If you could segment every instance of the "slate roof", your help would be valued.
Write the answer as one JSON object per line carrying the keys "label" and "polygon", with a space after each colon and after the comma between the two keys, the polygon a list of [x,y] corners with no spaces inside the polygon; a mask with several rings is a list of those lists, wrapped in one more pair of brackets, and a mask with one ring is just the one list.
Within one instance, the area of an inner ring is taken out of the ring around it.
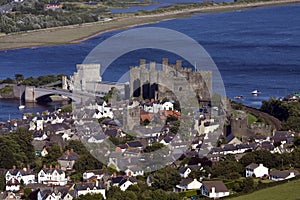
{"label": "slate roof", "polygon": [[68,152],[70,153],[65,152],[62,156],[58,158],[58,160],[71,161],[77,161],[79,159],[79,155],[77,153],[73,152]]}
{"label": "slate roof", "polygon": [[259,165],[255,163],[252,163],[247,166],[246,165],[246,169],[256,169]]}
{"label": "slate roof", "polygon": [[106,129],[104,132],[105,135],[116,137],[118,133],[118,130],[116,129]]}
{"label": "slate roof", "polygon": [[43,169],[44,173],[48,174],[52,174],[55,170],[60,174],[61,174],[65,173],[60,169],[52,168],[53,169],[47,168],[43,168],[42,171]]}
{"label": "slate roof", "polygon": [[194,179],[190,178],[186,178],[181,180],[179,185],[182,186],[186,186],[192,182],[193,182]]}
{"label": "slate roof", "polygon": [[105,189],[104,183],[103,182],[99,182],[98,186],[97,187],[97,183],[93,182],[83,182],[81,183],[76,183],[74,187],[74,189],[78,191],[81,190],[86,190],[87,188],[94,189],[92,188],[101,189]]}
{"label": "slate roof", "polygon": [[295,170],[285,170],[281,171],[279,170],[275,170],[271,172],[270,175],[271,176],[281,178],[285,178],[289,176],[292,171],[295,175],[295,176],[299,175],[299,171]]}
{"label": "slate roof", "polygon": [[132,141],[125,143],[130,147],[143,147],[142,143],[139,141]]}
{"label": "slate roof", "polygon": [[223,192],[229,192],[229,191],[225,185],[222,181],[203,181],[203,187],[204,187],[210,192],[212,192],[212,188],[215,187],[215,191],[216,193]]}

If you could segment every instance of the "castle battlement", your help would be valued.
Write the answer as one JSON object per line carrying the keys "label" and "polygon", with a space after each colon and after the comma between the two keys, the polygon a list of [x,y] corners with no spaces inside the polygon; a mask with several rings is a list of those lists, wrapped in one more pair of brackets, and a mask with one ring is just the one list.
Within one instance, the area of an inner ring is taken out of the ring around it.
{"label": "castle battlement", "polygon": [[147,64],[145,59],[140,59],[140,66],[130,67],[130,94],[134,97],[142,97],[145,99],[155,99],[172,98],[173,92],[171,92],[179,88],[183,95],[185,90],[182,90],[182,87],[178,87],[178,84],[184,84],[184,78],[191,85],[196,92],[199,99],[203,99],[207,100],[210,99],[212,88],[212,71],[193,71],[193,68],[184,68],[182,65],[182,60],[178,60],[173,64],[169,64],[168,58],[163,58],[161,64],[159,65],[152,61]]}

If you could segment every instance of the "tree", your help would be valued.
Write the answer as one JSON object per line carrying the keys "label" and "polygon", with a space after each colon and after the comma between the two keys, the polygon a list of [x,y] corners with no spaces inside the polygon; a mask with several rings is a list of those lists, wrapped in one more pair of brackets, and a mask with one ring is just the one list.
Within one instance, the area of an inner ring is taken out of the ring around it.
{"label": "tree", "polygon": [[58,158],[62,155],[62,152],[60,147],[56,145],[55,145],[51,147],[48,153],[43,159],[43,163],[49,164],[48,163],[54,164],[56,163]]}
{"label": "tree", "polygon": [[94,157],[90,154],[82,154],[84,155],[80,155],[79,159],[75,162],[74,167],[74,169],[78,172],[83,172],[87,170],[98,169],[102,168],[102,163],[101,163]]}
{"label": "tree", "polygon": [[123,193],[120,189],[119,187],[113,186],[112,186],[107,193],[107,199],[111,199],[122,200],[123,198]]}
{"label": "tree", "polygon": [[5,189],[5,184],[6,186],[5,182],[5,178],[3,174],[0,174],[0,191],[4,191]]}
{"label": "tree", "polygon": [[169,166],[165,168],[157,171],[152,174],[153,180],[153,185],[152,183],[153,188],[157,189],[161,189],[166,191],[170,191],[174,188],[173,187],[180,183],[181,178],[177,170]]}
{"label": "tree", "polygon": [[24,76],[21,74],[15,74],[15,79],[17,83],[21,83],[24,79]]}

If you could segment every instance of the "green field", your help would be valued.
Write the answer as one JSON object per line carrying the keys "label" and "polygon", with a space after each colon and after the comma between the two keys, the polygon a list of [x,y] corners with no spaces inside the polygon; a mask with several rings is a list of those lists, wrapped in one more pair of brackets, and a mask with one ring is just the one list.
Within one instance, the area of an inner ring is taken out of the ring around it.
{"label": "green field", "polygon": [[300,200],[300,179],[296,180],[294,180],[287,183],[286,183],[272,187],[260,190],[247,195],[243,195],[238,197],[232,198],[228,198],[231,200]]}

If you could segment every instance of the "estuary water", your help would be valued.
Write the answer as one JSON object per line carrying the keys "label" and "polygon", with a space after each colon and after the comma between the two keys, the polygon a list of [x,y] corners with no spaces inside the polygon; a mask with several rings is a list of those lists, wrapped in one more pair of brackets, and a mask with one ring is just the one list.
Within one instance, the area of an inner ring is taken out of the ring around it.
{"label": "estuary water", "polygon": [[[251,9],[216,13],[199,13],[187,18],[168,20],[139,27],[162,27],[172,29],[184,33],[197,41],[204,47],[214,60],[223,78],[227,95],[232,98],[242,94],[245,98],[241,102],[251,106],[259,107],[262,101],[272,96],[281,97],[299,91],[300,77],[300,4],[266,7],[260,7]],[[113,31],[93,37],[79,44],[75,44],[0,51],[0,79],[13,76],[17,73],[21,73],[26,77],[62,73],[70,75],[75,71],[75,65],[82,62],[91,50],[101,42],[120,31]],[[141,51],[135,51],[121,57],[108,68],[103,75],[103,80],[116,81],[128,70],[129,66],[138,65],[140,58],[160,62],[162,57],[168,57],[171,63],[178,57],[149,49],[145,49]],[[9,114],[11,118],[20,117],[21,113],[17,109],[18,102],[11,102],[0,100],[0,121],[8,118]],[[251,90],[260,90],[262,95],[252,96]],[[35,105],[36,110],[44,110],[44,106]]]}

